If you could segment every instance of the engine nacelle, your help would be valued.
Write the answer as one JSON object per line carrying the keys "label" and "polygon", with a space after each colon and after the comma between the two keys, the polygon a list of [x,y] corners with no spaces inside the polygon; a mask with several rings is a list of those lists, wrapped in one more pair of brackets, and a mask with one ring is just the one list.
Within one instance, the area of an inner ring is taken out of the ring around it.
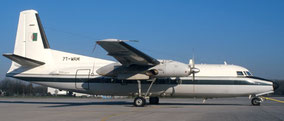
{"label": "engine nacelle", "polygon": [[123,66],[119,63],[115,63],[107,65],[103,67],[102,67],[96,71],[99,74],[103,76],[111,77],[119,79],[132,80],[146,80],[150,78],[161,77],[187,77],[190,73],[190,68],[185,64],[180,62],[168,60],[165,60],[160,62],[160,64],[153,67],[145,66],[135,66],[135,65],[127,67]]}
{"label": "engine nacelle", "polygon": [[153,77],[187,77],[189,75],[190,71],[189,66],[185,64],[180,62],[168,60],[164,61],[163,61],[158,65],[149,69],[150,70],[146,71],[146,75]]}
{"label": "engine nacelle", "polygon": [[150,77],[143,72],[147,71],[149,68],[150,67],[138,66],[131,66],[127,67],[123,66],[119,63],[113,63],[108,65],[107,65],[98,69],[96,72],[100,75],[104,76],[111,77],[124,80],[148,80]]}

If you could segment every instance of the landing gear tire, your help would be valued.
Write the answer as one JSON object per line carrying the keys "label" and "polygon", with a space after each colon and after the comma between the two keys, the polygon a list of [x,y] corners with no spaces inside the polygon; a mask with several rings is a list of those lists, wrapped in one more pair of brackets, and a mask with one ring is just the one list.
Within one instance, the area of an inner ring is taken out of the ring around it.
{"label": "landing gear tire", "polygon": [[134,100],[134,106],[139,107],[144,107],[146,103],[146,99],[142,97],[136,97]]}
{"label": "landing gear tire", "polygon": [[253,106],[260,106],[261,100],[259,97],[256,97],[252,99],[251,102]]}
{"label": "landing gear tire", "polygon": [[149,104],[159,104],[159,97],[150,97],[149,100]]}

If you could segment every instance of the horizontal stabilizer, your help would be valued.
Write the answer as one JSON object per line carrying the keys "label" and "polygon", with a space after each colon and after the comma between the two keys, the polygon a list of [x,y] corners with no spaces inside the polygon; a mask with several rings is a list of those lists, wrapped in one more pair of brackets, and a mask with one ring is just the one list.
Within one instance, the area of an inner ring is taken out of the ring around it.
{"label": "horizontal stabilizer", "polygon": [[32,67],[41,66],[39,65],[44,65],[45,63],[43,62],[28,58],[13,54],[4,54],[2,55],[17,63],[23,66]]}

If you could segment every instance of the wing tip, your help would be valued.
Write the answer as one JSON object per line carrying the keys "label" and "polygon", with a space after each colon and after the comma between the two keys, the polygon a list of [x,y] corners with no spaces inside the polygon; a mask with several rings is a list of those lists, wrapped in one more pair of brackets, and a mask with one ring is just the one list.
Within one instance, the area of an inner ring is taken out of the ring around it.
{"label": "wing tip", "polygon": [[116,39],[105,39],[97,41],[98,42],[122,42],[122,40]]}

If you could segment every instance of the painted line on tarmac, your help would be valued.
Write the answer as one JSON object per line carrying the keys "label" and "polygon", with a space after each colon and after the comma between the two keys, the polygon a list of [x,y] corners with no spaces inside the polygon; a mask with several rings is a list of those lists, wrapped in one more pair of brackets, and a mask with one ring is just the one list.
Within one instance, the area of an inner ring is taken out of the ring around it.
{"label": "painted line on tarmac", "polygon": [[284,103],[284,101],[279,100],[271,98],[265,97],[261,97],[267,100],[276,101],[274,102]]}

